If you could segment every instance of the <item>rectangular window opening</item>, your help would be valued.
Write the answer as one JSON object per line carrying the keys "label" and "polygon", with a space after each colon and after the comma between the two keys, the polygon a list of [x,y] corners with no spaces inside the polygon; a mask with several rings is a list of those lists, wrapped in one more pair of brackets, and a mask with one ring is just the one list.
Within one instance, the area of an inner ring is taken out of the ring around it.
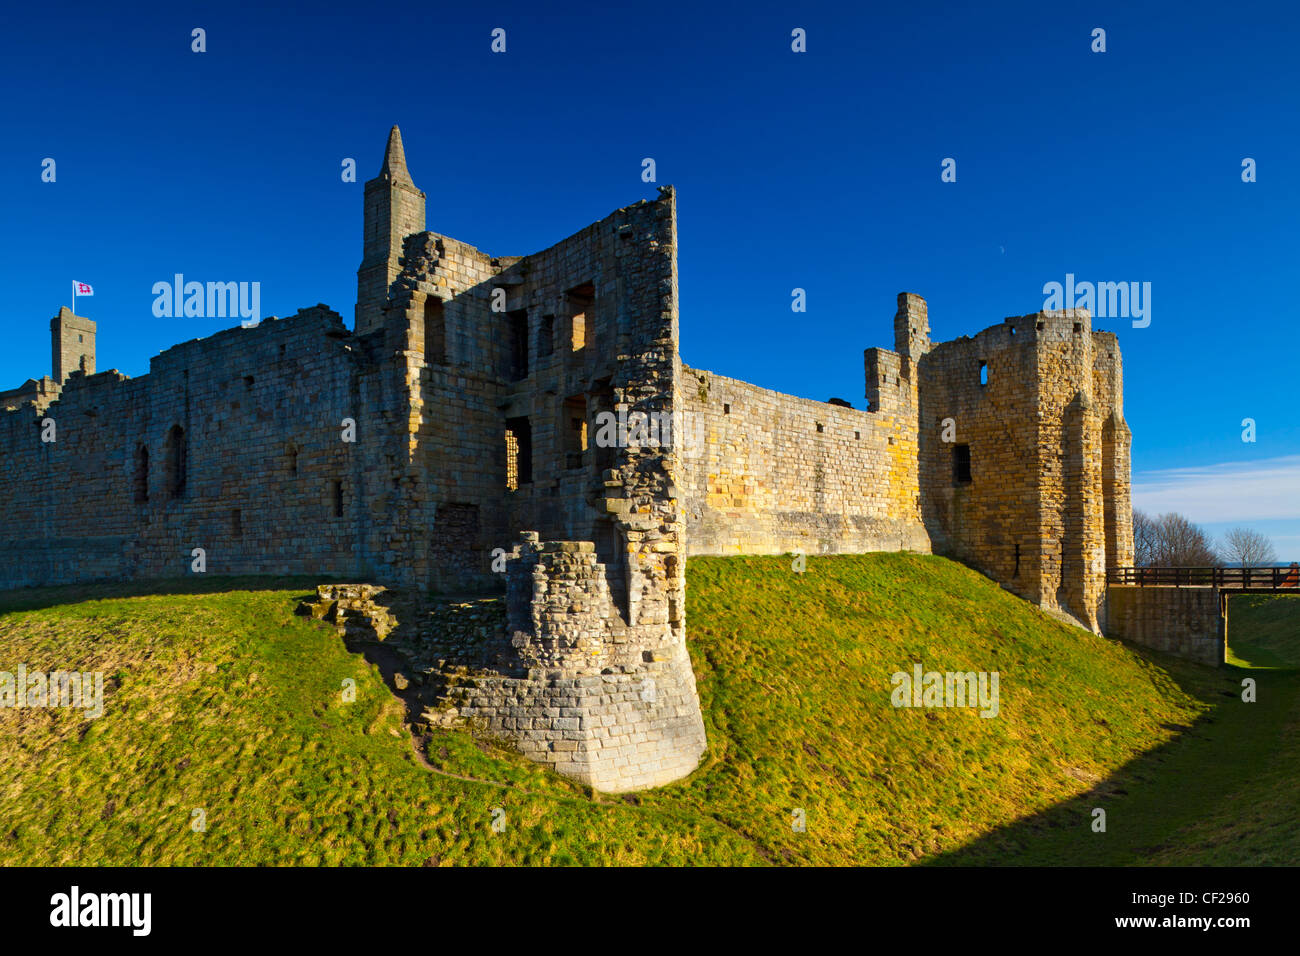
{"label": "rectangular window opening", "polygon": [[576,352],[582,350],[594,340],[594,318],[591,314],[595,299],[594,283],[587,283],[566,291],[565,296],[567,310],[570,317],[570,339],[571,351]]}
{"label": "rectangular window opening", "polygon": [[565,467],[570,469],[583,467],[584,455],[588,446],[587,404],[585,396],[577,395],[566,399],[562,408],[562,427],[564,439]]}
{"label": "rectangular window opening", "polygon": [[531,426],[527,417],[506,418],[505,438],[506,452],[506,486],[508,491],[517,491],[520,486],[532,483],[532,443]]}
{"label": "rectangular window opening", "polygon": [[968,484],[972,482],[970,448],[968,444],[954,445],[953,470],[954,484]]}

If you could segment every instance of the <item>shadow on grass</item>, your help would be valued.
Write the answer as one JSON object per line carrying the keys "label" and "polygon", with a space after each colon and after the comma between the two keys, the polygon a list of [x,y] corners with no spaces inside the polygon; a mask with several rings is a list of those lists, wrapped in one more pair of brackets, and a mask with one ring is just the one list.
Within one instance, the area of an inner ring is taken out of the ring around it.
{"label": "shadow on grass", "polygon": [[[1098,866],[1149,865],[1153,854],[1185,852],[1189,865],[1206,862],[1197,857],[1198,847],[1179,833],[1228,803],[1252,781],[1259,766],[1276,757],[1286,722],[1300,699],[1300,670],[1268,671],[1227,665],[1216,669],[1177,660],[1127,644],[1136,655],[1174,680],[1182,690],[1210,707],[1192,726],[1164,725],[1178,736],[1128,762],[1083,794],[997,830],[962,847],[921,861],[920,866]],[[1248,704],[1242,701],[1242,679],[1248,677],[1257,681],[1258,701]],[[1099,810],[1105,811],[1105,832],[1095,830]]]}
{"label": "shadow on grass", "polygon": [[241,591],[303,590],[305,597],[315,592],[316,585],[343,581],[347,579],[317,575],[267,575],[215,576],[195,574],[176,578],[114,582],[100,582],[47,587],[0,590],[0,617],[7,613],[36,611],[89,601],[155,596],[201,595]]}

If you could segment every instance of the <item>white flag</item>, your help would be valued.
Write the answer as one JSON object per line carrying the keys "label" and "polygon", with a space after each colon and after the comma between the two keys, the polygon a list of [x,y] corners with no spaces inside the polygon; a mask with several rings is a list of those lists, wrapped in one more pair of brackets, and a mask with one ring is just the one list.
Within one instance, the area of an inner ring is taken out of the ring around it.
{"label": "white flag", "polygon": [[85,283],[74,281],[74,297],[89,296],[93,296],[93,290],[91,286]]}

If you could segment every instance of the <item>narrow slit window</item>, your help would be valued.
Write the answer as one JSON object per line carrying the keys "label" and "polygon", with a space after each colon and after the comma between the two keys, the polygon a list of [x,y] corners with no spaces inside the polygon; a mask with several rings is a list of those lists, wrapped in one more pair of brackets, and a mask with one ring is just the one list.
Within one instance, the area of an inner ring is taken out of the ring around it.
{"label": "narrow slit window", "polygon": [[436,296],[431,295],[424,301],[424,350],[426,364],[446,364],[446,345],[445,312],[443,300]]}

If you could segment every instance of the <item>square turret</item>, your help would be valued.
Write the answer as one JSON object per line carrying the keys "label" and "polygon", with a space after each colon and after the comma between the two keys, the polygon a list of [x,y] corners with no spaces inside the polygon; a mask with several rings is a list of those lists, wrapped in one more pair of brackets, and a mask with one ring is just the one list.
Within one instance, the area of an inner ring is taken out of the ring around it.
{"label": "square turret", "polygon": [[87,318],[75,315],[68,307],[61,307],[59,313],[51,321],[52,367],[54,381],[62,385],[71,373],[79,370],[88,375],[95,374],[95,346],[96,324]]}

